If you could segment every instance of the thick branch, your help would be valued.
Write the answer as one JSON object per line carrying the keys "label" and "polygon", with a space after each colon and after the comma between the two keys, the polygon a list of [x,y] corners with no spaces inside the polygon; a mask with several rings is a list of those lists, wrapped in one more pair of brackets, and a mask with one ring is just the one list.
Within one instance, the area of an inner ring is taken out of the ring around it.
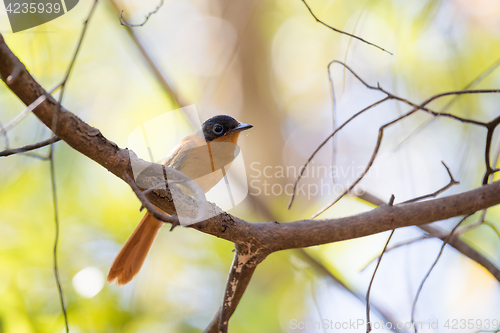
{"label": "thick branch", "polygon": [[227,333],[228,329],[228,323],[231,316],[235,310],[248,285],[258,263],[260,263],[266,256],[260,256],[256,253],[239,253],[238,248],[235,251],[234,260],[231,267],[227,282],[223,300],[220,310],[220,315],[218,323],[218,329],[219,333]]}

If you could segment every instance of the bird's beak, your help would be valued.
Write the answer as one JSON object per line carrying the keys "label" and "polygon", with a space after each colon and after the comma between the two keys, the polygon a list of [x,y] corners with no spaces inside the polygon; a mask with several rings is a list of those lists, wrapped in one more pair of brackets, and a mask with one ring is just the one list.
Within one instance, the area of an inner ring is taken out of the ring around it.
{"label": "bird's beak", "polygon": [[253,127],[253,125],[249,124],[239,124],[239,125],[231,131],[236,132],[243,131],[249,129]]}

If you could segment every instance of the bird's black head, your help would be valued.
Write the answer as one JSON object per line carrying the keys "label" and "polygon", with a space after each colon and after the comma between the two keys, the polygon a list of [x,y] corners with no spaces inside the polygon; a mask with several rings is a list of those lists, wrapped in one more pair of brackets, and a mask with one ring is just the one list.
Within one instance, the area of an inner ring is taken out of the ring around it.
{"label": "bird's black head", "polygon": [[215,139],[223,136],[231,132],[235,132],[245,130],[254,126],[247,124],[240,124],[238,121],[231,117],[226,115],[219,115],[211,118],[207,120],[203,123],[202,128],[203,134],[206,141],[209,142]]}

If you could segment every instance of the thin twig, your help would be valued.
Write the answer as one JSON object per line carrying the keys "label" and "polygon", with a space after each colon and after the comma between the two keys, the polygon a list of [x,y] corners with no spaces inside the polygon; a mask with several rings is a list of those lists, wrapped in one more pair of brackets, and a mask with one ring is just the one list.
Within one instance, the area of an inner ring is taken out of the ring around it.
{"label": "thin twig", "polygon": [[67,333],[69,332],[69,326],[63,291],[60,279],[58,265],[58,258],[57,254],[59,238],[60,230],[59,225],[58,205],[56,188],[55,173],[55,164],[53,159],[53,155],[51,155],[50,160],[50,164],[51,184],[53,204],[55,227],[55,236],[53,248],[53,265],[54,275],[56,283],[58,290],[59,298],[64,317],[65,327]]}
{"label": "thin twig", "polygon": [[[332,102],[332,131],[336,131],[337,113],[337,107],[336,102],[334,85],[330,70],[330,66],[332,63],[330,62],[327,66],[328,77],[329,79],[330,91]],[[332,160],[331,165],[332,169],[333,169],[335,165],[336,155],[336,138],[335,138],[333,139],[332,140]],[[335,184],[335,176],[333,172],[331,174],[332,179],[332,183]],[[351,38],[350,41],[352,40]]]}
{"label": "thin twig", "polygon": [[373,282],[384,254],[386,251],[388,245],[395,231],[395,229],[393,229],[390,234],[379,257],[378,261],[372,276],[367,290],[366,297],[366,315],[367,323],[366,332],[368,333],[371,331],[370,316],[370,294]]}
{"label": "thin twig", "polygon": [[[55,227],[55,238],[53,250],[54,273],[58,289],[61,306],[63,312],[65,323],[66,332],[69,333],[69,326],[62,288],[60,281],[58,269],[58,260],[57,253],[60,229],[58,210],[56,186],[55,173],[54,150],[54,146],[51,142],[49,152],[49,156],[51,176],[52,190],[54,211]],[[66,84],[68,80],[83,41],[88,24],[91,17],[97,4],[97,0],[95,0],[85,22],[84,23],[78,44],[64,78],[60,85],[61,90],[57,105],[57,111],[54,116],[51,129],[55,138],[55,136],[58,116],[61,109],[61,105],[64,94]],[[47,96],[43,95],[41,96],[45,97]]]}
{"label": "thin twig", "polygon": [[126,23],[123,19],[123,10],[121,11],[119,19],[121,24],[121,25],[129,27],[141,27],[145,25],[148,21],[150,17],[154,14],[156,14],[163,5],[164,4],[164,0],[160,0],[160,4],[157,6],[155,10],[150,12],[145,16],[145,20],[140,24],[132,24]]}
{"label": "thin twig", "polygon": [[454,179],[452,174],[450,170],[446,164],[442,161],[441,162],[446,169],[450,179],[448,184],[439,189],[433,193],[422,196],[408,200],[405,201],[400,204],[416,202],[422,200],[435,197],[452,187],[452,186],[460,184],[459,182]]}
{"label": "thin twig", "polygon": [[[495,169],[498,164],[500,160],[500,136],[497,143],[498,147],[495,154],[493,161],[493,166],[487,165],[486,169],[485,178],[489,171],[489,178],[487,182],[492,182],[494,179],[494,173],[498,172],[499,169]],[[459,229],[457,232],[458,235],[461,235],[463,233],[476,228],[484,222],[486,217],[487,209],[484,209],[481,214],[480,218],[472,224]],[[488,140],[491,142],[492,137],[494,130],[494,126],[493,128],[488,128],[487,142]],[[485,150],[485,156],[490,154],[491,143],[487,144]],[[485,157],[486,163],[489,163],[489,159]]]}
{"label": "thin twig", "polygon": [[379,46],[364,39],[360,37],[341,30],[335,28],[318,19],[316,15],[313,12],[305,0],[301,0],[305,5],[310,13],[316,21],[336,32],[339,33],[346,35],[359,40],[367,44],[375,47],[391,55],[393,55],[392,53]]}
{"label": "thin twig", "polygon": [[460,225],[464,220],[468,218],[471,214],[464,216],[459,222],[451,231],[444,241],[438,254],[438,255],[425,276],[424,277],[419,286],[412,305],[411,316],[411,321],[414,325],[415,333],[417,333],[417,325],[415,325],[415,320],[414,316],[415,312],[416,304],[424,284],[435,266],[439,260],[443,252],[445,247],[448,243],[454,232]]}
{"label": "thin twig", "polygon": [[[56,136],[54,136],[46,140],[33,144],[24,146],[19,148],[11,149],[7,149],[3,151],[0,152],[0,157],[9,156],[15,154],[17,154],[27,152],[33,150],[52,144],[60,140],[61,139]],[[44,156],[40,156],[38,157],[42,157]]]}

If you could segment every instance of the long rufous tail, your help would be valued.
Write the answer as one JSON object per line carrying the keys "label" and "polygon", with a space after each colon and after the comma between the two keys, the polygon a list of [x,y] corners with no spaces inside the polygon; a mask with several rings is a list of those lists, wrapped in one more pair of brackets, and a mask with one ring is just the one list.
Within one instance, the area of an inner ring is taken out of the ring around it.
{"label": "long rufous tail", "polygon": [[141,268],[149,251],[160,228],[164,223],[156,219],[147,212],[140,223],[117,255],[108,274],[107,281],[111,283],[116,280],[117,286],[121,286],[126,284],[131,281]]}

